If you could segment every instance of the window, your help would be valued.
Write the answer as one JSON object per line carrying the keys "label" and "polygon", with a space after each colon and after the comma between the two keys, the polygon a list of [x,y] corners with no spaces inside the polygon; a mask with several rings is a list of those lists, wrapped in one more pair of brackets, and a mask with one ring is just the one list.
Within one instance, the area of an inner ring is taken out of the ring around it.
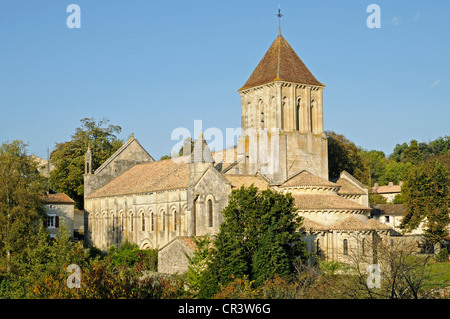
{"label": "window", "polygon": [[348,243],[347,239],[344,239],[343,242],[343,253],[344,255],[348,255]]}
{"label": "window", "polygon": [[173,211],[174,227],[174,231],[178,230],[177,229],[177,214],[176,210]]}
{"label": "window", "polygon": [[57,216],[54,214],[51,214],[47,215],[46,219],[44,222],[44,227],[47,228],[59,228],[59,216]]}
{"label": "window", "polygon": [[385,223],[389,223],[390,221],[390,216],[385,216]]}
{"label": "window", "polygon": [[320,255],[320,239],[317,239],[316,242],[316,254],[319,255]]}
{"label": "window", "polygon": [[165,227],[166,225],[165,226],[166,222],[165,224],[166,220],[166,215],[164,211],[162,214],[162,230],[165,231]]}
{"label": "window", "polygon": [[155,223],[154,214],[155,213],[151,212],[151,231],[154,231],[154,227]]}
{"label": "window", "polygon": [[122,233],[124,230],[124,218],[122,213],[121,215],[121,220],[120,229]]}
{"label": "window", "polygon": [[133,219],[134,217],[132,212],[130,215],[130,231],[133,232],[134,230],[134,221]]}
{"label": "window", "polygon": [[145,215],[143,212],[141,215],[141,226],[142,226],[141,230],[144,231],[145,231]]}
{"label": "window", "polygon": [[207,203],[208,209],[209,225],[209,227],[213,227],[213,204],[211,199],[209,199]]}

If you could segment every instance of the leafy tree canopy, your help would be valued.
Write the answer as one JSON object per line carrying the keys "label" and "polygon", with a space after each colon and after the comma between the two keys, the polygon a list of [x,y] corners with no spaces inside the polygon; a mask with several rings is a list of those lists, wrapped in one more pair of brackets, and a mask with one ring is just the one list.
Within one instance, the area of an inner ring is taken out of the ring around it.
{"label": "leafy tree canopy", "polygon": [[219,232],[215,238],[211,259],[206,270],[201,279],[200,297],[210,297],[216,293],[221,285],[226,285],[235,278],[242,278],[246,276],[258,284],[272,278],[276,273],[280,276],[287,276],[292,273],[294,262],[297,258],[305,259],[307,255],[304,243],[301,239],[301,234],[296,231],[301,224],[301,218],[296,213],[293,200],[290,194],[285,195],[268,190],[259,193],[256,187],[251,186],[247,188],[243,187],[231,193],[227,207],[222,212],[224,219]]}
{"label": "leafy tree canopy", "polygon": [[447,227],[450,223],[449,207],[450,203],[450,174],[448,169],[437,160],[424,162],[417,166],[413,167],[405,183],[402,191],[407,208],[407,213],[402,222],[401,227],[407,230],[411,230],[417,228],[423,220],[425,221],[424,228],[424,236],[432,243],[438,242],[448,235]]}
{"label": "leafy tree canopy", "polygon": [[44,214],[42,196],[45,194],[47,185],[45,179],[38,173],[37,164],[27,153],[27,145],[18,139],[10,143],[6,142],[0,146],[0,267],[5,266],[9,272],[20,255],[26,244],[26,239],[31,236],[36,229],[39,220],[43,218]]}
{"label": "leafy tree canopy", "polygon": [[81,120],[81,127],[77,128],[70,141],[57,143],[55,148],[51,154],[51,161],[55,168],[50,174],[50,183],[52,188],[58,192],[63,192],[75,200],[78,209],[83,209],[84,183],[83,179],[85,156],[88,146],[91,148],[93,155],[93,170],[97,168],[105,161],[119,148],[123,145],[123,141],[119,139],[115,136],[121,132],[121,127],[110,124],[108,126],[109,120],[105,119],[97,121],[93,118],[85,118]]}

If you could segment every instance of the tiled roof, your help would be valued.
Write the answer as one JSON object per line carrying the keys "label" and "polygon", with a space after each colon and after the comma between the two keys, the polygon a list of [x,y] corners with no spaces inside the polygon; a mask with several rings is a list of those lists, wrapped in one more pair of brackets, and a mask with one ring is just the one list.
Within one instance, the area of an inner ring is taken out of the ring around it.
{"label": "tiled roof", "polygon": [[338,185],[332,182],[319,177],[312,174],[306,171],[301,171],[301,172],[293,176],[280,186],[281,187],[291,187],[312,186],[338,187]]}
{"label": "tiled roof", "polygon": [[333,230],[360,231],[365,230],[392,230],[392,228],[374,219],[370,219],[365,223],[358,219],[352,216],[350,216],[341,220],[330,226],[327,226],[307,218],[303,218],[303,223],[300,229],[307,230],[318,230],[320,231]]}
{"label": "tiled roof", "polygon": [[182,188],[188,187],[189,181],[189,163],[168,159],[148,163],[140,164],[133,167],[104,186],[87,196],[87,198],[143,193],[155,191]]}
{"label": "tiled roof", "polygon": [[365,192],[360,189],[354,185],[349,181],[345,179],[341,178],[336,181],[337,186],[338,185],[342,187],[338,190],[338,194],[343,195],[365,195]]}
{"label": "tiled roof", "polygon": [[245,84],[239,91],[264,84],[276,81],[282,81],[319,86],[325,86],[317,80],[305,65],[286,40],[280,34],[274,41]]}
{"label": "tiled roof", "polygon": [[231,182],[232,186],[232,188],[240,188],[241,186],[248,187],[253,184],[258,190],[264,190],[268,188],[269,187],[269,183],[261,177],[257,175],[236,175],[227,174],[223,175],[227,180]]}
{"label": "tiled roof", "polygon": [[392,228],[377,221],[373,219],[370,219],[365,223],[358,219],[352,216],[350,216],[330,226],[330,230],[392,230]]}
{"label": "tiled roof", "polygon": [[328,230],[329,228],[329,227],[314,221],[308,218],[304,217],[303,218],[302,224],[300,228],[300,229],[307,230]]}
{"label": "tiled roof", "polygon": [[391,230],[393,229],[389,226],[382,223],[377,220],[373,219],[369,219],[366,224],[369,228],[377,230]]}
{"label": "tiled roof", "polygon": [[353,201],[342,197],[338,195],[328,194],[293,194],[292,196],[294,199],[296,207],[300,210],[315,210],[319,209],[328,210],[371,210],[371,208],[364,206]]}
{"label": "tiled roof", "polygon": [[54,194],[47,194],[42,197],[42,201],[46,204],[75,204],[75,201],[73,200],[67,195],[63,193],[58,193]]}
{"label": "tiled roof", "polygon": [[373,206],[372,214],[373,216],[380,215],[381,215],[404,216],[406,212],[406,206],[402,204],[380,204]]}
{"label": "tiled roof", "polygon": [[401,191],[401,186],[399,185],[394,185],[390,186],[387,185],[383,186],[373,187],[373,192],[380,194],[387,193],[400,193]]}

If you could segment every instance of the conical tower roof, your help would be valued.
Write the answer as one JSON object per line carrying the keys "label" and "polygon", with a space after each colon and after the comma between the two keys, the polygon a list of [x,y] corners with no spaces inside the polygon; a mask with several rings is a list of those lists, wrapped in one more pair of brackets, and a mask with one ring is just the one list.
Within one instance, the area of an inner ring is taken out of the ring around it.
{"label": "conical tower roof", "polygon": [[193,150],[191,156],[191,162],[194,163],[214,163],[214,159],[212,155],[209,147],[201,131],[200,134],[197,140],[195,140]]}
{"label": "conical tower roof", "polygon": [[305,65],[289,44],[280,33],[270,47],[243,87],[238,90],[239,91],[276,81],[282,81],[319,86],[325,86],[318,81]]}

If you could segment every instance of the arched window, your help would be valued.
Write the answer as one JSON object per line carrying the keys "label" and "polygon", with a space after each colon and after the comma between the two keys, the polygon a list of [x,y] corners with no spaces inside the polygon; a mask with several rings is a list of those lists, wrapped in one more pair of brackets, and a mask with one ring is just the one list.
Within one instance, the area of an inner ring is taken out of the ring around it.
{"label": "arched window", "polygon": [[365,238],[363,238],[361,242],[361,253],[364,257],[365,255]]}
{"label": "arched window", "polygon": [[283,97],[281,108],[281,118],[280,129],[283,130],[284,130],[285,126],[286,104],[286,97]]}
{"label": "arched window", "polygon": [[124,218],[123,214],[124,213],[120,214],[120,231],[123,232],[124,230]]}
{"label": "arched window", "polygon": [[141,213],[141,226],[142,226],[141,230],[144,231],[145,231],[145,214],[143,213]]}
{"label": "arched window", "polygon": [[133,213],[130,213],[130,231],[133,232],[134,230],[134,217]]}
{"label": "arched window", "polygon": [[311,132],[314,132],[314,118],[315,118],[314,114],[316,111],[315,102],[314,99],[311,103],[310,110],[310,128]]}
{"label": "arched window", "polygon": [[164,211],[162,214],[162,230],[165,231],[166,221],[166,215]]}
{"label": "arched window", "polygon": [[343,242],[343,253],[344,255],[348,255],[348,243],[347,239],[344,239]]}
{"label": "arched window", "polygon": [[177,211],[175,210],[174,209],[173,214],[174,230],[175,232],[177,229]]}
{"label": "arched window", "polygon": [[154,212],[151,212],[151,231],[154,231],[155,220],[154,216]]}
{"label": "arched window", "polygon": [[115,232],[116,228],[116,219],[114,214],[111,215],[112,227],[112,231]]}
{"label": "arched window", "polygon": [[297,101],[296,109],[295,120],[295,128],[298,132],[300,130],[300,126],[301,120],[300,122],[301,114],[301,107],[300,109],[301,104],[301,100],[300,97]]}
{"label": "arched window", "polygon": [[316,254],[319,255],[320,255],[320,239],[317,239],[316,242]]}
{"label": "arched window", "polygon": [[213,227],[213,204],[211,199],[209,199],[207,203],[208,211],[209,223],[209,227]]}

